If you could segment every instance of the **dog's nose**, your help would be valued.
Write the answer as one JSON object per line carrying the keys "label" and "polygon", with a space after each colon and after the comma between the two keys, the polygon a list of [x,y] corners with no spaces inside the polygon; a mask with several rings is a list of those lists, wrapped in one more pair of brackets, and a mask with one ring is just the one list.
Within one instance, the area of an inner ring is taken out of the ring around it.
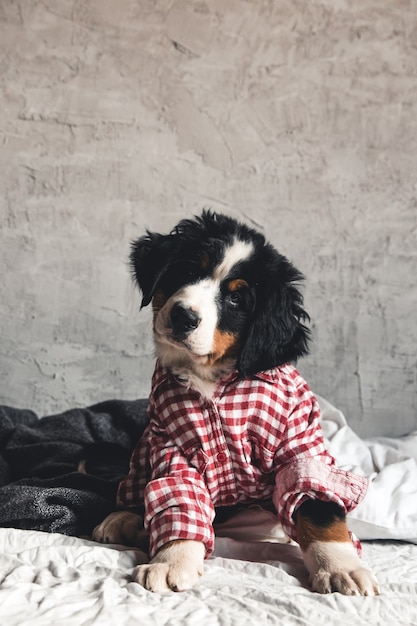
{"label": "dog's nose", "polygon": [[184,307],[181,303],[176,303],[173,307],[170,314],[171,325],[173,330],[173,334],[177,337],[185,336],[197,327],[201,321],[199,316],[193,309]]}

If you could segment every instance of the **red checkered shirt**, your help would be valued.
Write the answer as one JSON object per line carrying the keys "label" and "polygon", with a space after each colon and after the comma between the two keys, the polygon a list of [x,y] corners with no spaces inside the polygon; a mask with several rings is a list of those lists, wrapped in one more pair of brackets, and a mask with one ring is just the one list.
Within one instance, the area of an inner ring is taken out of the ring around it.
{"label": "red checkered shirt", "polygon": [[157,363],[154,375],[149,405],[150,423],[132,455],[129,473],[119,486],[118,505],[124,508],[145,504],[145,528],[149,530],[151,557],[163,544],[176,539],[192,539],[205,543],[207,557],[212,551],[214,542],[213,521],[216,507],[272,498],[284,529],[289,536],[296,540],[293,516],[300,503],[308,498],[335,502],[347,512],[356,507],[366,493],[367,479],[337,468],[333,457],[327,452],[319,423],[320,411],[315,397],[297,370],[289,364],[256,375],[248,379],[241,379],[236,372],[221,381],[211,399],[205,399]]}

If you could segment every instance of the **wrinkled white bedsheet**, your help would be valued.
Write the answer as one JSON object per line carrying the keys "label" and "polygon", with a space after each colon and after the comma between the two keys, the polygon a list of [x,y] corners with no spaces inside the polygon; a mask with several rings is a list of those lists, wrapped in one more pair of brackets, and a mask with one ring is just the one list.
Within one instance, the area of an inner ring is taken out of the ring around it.
{"label": "wrinkled white bedsheet", "polygon": [[306,587],[307,580],[298,548],[288,544],[242,542],[226,538],[218,538],[215,556],[206,563],[205,574],[198,587],[188,592],[154,595],[130,580],[131,572],[142,556],[137,552],[112,546],[101,546],[88,541],[55,534],[1,528],[0,533],[0,623],[9,626],[84,626],[95,624],[103,626],[148,625],[208,626],[301,625],[404,626],[417,624],[417,545],[402,543],[368,543],[364,545],[364,557],[379,579],[382,594],[378,597],[346,597],[339,594],[324,596],[310,592]]}
{"label": "wrinkled white bedsheet", "polygon": [[363,557],[378,578],[381,590],[380,597],[348,597],[337,594],[324,596],[310,592],[303,563],[297,546],[288,544],[273,516],[255,506],[241,513],[219,529],[214,556],[206,562],[205,574],[198,586],[191,591],[160,596],[151,593],[131,581],[132,569],[146,557],[140,552],[118,546],[102,546],[89,541],[61,535],[11,529],[0,529],[0,626],[139,626],[216,626],[292,625],[349,626],[417,626],[417,431],[402,439],[363,441],[350,430],[342,414],[324,400],[319,399],[322,408],[324,433],[339,464],[371,477],[370,489],[364,501],[349,517],[349,526],[362,539],[383,540],[363,543]]}

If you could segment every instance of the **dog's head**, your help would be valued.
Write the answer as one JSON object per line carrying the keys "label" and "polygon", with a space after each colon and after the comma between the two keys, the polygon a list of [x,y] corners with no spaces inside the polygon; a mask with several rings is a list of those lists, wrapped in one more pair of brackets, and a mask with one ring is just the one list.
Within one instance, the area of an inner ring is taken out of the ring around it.
{"label": "dog's head", "polygon": [[297,284],[303,277],[288,260],[267,243],[262,234],[227,216],[206,211],[192,220],[182,220],[168,236],[150,232],[132,244],[131,260],[134,276],[143,295],[142,307],[152,302],[154,313],[154,331],[157,353],[167,365],[179,363],[209,367],[231,361],[243,375],[248,375],[292,361],[307,353],[309,332],[304,323],[308,319]]}

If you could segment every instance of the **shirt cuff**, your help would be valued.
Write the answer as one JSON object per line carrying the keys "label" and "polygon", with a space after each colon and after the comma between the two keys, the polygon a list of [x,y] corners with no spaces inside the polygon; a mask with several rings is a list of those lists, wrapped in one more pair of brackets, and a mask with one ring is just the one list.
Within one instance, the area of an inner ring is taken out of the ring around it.
{"label": "shirt cuff", "polygon": [[322,460],[309,458],[296,460],[287,464],[276,472],[276,483],[273,500],[278,512],[281,523],[285,532],[297,542],[294,519],[294,514],[300,504],[306,499],[321,500],[327,502],[333,502],[337,504],[347,513],[355,508],[365,496],[369,484],[366,478],[338,468],[326,462],[327,458]]}
{"label": "shirt cuff", "polygon": [[174,507],[168,509],[152,518],[149,524],[148,528],[150,536],[150,542],[149,553],[151,558],[157,553],[159,549],[167,543],[176,540],[191,540],[198,541],[204,544],[205,548],[205,558],[208,558],[212,553],[214,549],[214,531],[212,525],[207,523],[203,524],[191,514],[188,514],[183,510],[178,507]]}

